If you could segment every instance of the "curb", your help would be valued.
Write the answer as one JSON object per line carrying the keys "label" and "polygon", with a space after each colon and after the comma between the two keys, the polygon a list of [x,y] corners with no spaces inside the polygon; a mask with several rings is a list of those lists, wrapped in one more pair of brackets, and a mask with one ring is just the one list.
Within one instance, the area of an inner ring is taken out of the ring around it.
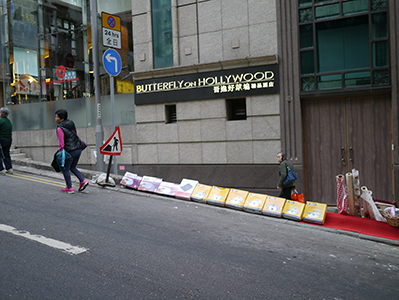
{"label": "curb", "polygon": [[[336,234],[340,234],[356,238],[390,245],[395,246],[399,246],[399,241],[382,238],[349,231],[313,225],[291,220],[274,218],[280,223],[296,226],[303,227],[307,229],[320,230]],[[62,173],[56,173],[49,163],[34,161],[28,158],[13,158],[12,162],[13,164],[14,170],[24,171],[24,172],[56,178],[63,179]],[[119,186],[118,184],[124,176],[111,174],[110,175],[117,185],[114,187],[106,187],[109,189],[118,192],[140,196],[147,196],[153,198],[172,200],[182,202],[183,200],[151,193],[145,193],[131,189],[124,188]],[[92,178],[104,173],[96,171],[78,168],[79,170],[86,179],[91,183],[93,183]],[[327,210],[330,212],[337,212],[336,208],[333,207]],[[72,181],[75,182],[79,182],[73,176]],[[96,186],[99,188],[105,188],[96,184],[91,186]],[[196,202],[192,202],[200,205],[203,203]],[[218,206],[211,206],[217,208],[223,208]],[[232,211],[241,212],[238,210],[230,210]],[[256,216],[260,216],[262,215],[254,214]]]}

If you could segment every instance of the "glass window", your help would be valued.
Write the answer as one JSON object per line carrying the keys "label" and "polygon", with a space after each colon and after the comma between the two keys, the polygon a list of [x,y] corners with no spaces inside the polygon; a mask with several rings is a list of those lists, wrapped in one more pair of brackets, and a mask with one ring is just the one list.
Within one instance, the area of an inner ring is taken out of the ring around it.
{"label": "glass window", "polygon": [[300,48],[303,49],[308,48],[312,48],[313,46],[313,25],[311,24],[307,24],[309,25],[304,25],[300,26]]}
{"label": "glass window", "polygon": [[169,67],[173,66],[173,45],[172,28],[171,5],[171,0],[153,0],[152,22],[153,24],[153,38],[154,60],[154,68],[160,68]]}
{"label": "glass window", "polygon": [[367,86],[369,86],[371,82],[370,75],[371,77],[370,71],[364,71],[366,72],[361,72],[349,73],[345,74],[345,86],[348,87]]}
{"label": "glass window", "polygon": [[367,12],[368,10],[368,0],[354,0],[350,1],[344,1],[342,5],[343,5],[343,15],[353,14],[354,13]]}
{"label": "glass window", "polygon": [[301,77],[301,92],[306,92],[318,90],[339,89],[377,85],[390,85],[389,54],[389,31],[387,10],[389,1],[383,0],[323,0],[303,1],[299,0],[298,4],[299,20],[299,48]]}
{"label": "glass window", "polygon": [[316,28],[317,34],[318,56],[318,72],[327,72],[365,68],[370,67],[370,54],[369,45],[368,22],[367,16],[358,17],[334,21],[330,21],[319,23]]}
{"label": "glass window", "polygon": [[372,38],[375,39],[387,38],[388,37],[388,33],[387,14],[385,13],[378,13],[372,15]]}
{"label": "glass window", "polygon": [[387,67],[389,62],[389,52],[388,43],[387,41],[383,41],[381,42],[377,42],[373,43],[373,66],[376,67]]}
{"label": "glass window", "polygon": [[152,9],[155,10],[166,9],[171,7],[171,0],[152,0]]}
{"label": "glass window", "polygon": [[374,84],[377,85],[385,85],[389,84],[390,81],[389,76],[389,70],[387,69],[383,69],[385,70],[377,70],[373,72],[373,76]]}
{"label": "glass window", "polygon": [[339,3],[335,3],[335,4],[326,5],[322,6],[317,6],[315,9],[315,15],[316,19],[321,19],[335,17],[340,15],[340,8]]}
{"label": "glass window", "polygon": [[302,79],[302,91],[311,91],[315,90],[315,81],[314,77],[305,77],[303,78]]}
{"label": "glass window", "polygon": [[313,15],[312,8],[307,8],[309,9],[303,9],[299,11],[299,18],[301,23],[308,22],[314,21],[313,20]]}
{"label": "glass window", "polygon": [[373,11],[385,9],[387,8],[387,1],[385,0],[373,0],[371,1],[372,3],[371,7]]}
{"label": "glass window", "polygon": [[342,78],[341,74],[333,74],[335,75],[331,75],[319,76],[317,77],[318,83],[318,88],[319,90],[334,89],[342,88]]}
{"label": "glass window", "polygon": [[305,51],[301,52],[301,73],[304,75],[308,74],[312,74],[315,72],[314,67],[314,51],[312,50],[310,51]]}
{"label": "glass window", "polygon": [[310,5],[312,4],[312,0],[299,0],[299,5],[300,7]]}

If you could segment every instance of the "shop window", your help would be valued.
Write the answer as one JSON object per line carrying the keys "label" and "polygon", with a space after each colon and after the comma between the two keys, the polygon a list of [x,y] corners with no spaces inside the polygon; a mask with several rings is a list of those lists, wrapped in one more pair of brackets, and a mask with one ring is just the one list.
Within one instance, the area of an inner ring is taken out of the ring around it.
{"label": "shop window", "polygon": [[165,105],[165,123],[176,123],[177,121],[176,105]]}
{"label": "shop window", "polygon": [[245,120],[247,119],[246,106],[246,99],[244,98],[241,98],[237,99],[227,99],[226,102],[226,106],[227,120]]}

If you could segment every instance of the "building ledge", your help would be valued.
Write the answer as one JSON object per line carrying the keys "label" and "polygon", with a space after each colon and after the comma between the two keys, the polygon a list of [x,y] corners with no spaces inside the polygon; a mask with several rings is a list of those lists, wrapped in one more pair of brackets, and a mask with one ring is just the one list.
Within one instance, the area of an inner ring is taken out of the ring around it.
{"label": "building ledge", "polygon": [[134,81],[139,80],[143,80],[155,78],[171,77],[173,76],[193,74],[200,73],[218,71],[232,69],[249,67],[267,65],[278,64],[278,55],[270,55],[272,56],[267,56],[251,58],[247,58],[238,60],[222,61],[211,63],[167,68],[158,69],[154,69],[149,71],[141,72],[131,72]]}

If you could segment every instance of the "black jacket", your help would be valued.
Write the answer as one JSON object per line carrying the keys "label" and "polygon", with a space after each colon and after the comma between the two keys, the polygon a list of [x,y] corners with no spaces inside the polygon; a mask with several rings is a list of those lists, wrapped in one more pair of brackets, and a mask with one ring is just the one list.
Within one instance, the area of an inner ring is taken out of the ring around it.
{"label": "black jacket", "polygon": [[77,133],[76,128],[74,122],[68,119],[62,121],[58,126],[63,130],[64,134],[64,147],[65,151],[69,152],[75,150],[81,149],[81,143],[78,137],[77,138]]}

